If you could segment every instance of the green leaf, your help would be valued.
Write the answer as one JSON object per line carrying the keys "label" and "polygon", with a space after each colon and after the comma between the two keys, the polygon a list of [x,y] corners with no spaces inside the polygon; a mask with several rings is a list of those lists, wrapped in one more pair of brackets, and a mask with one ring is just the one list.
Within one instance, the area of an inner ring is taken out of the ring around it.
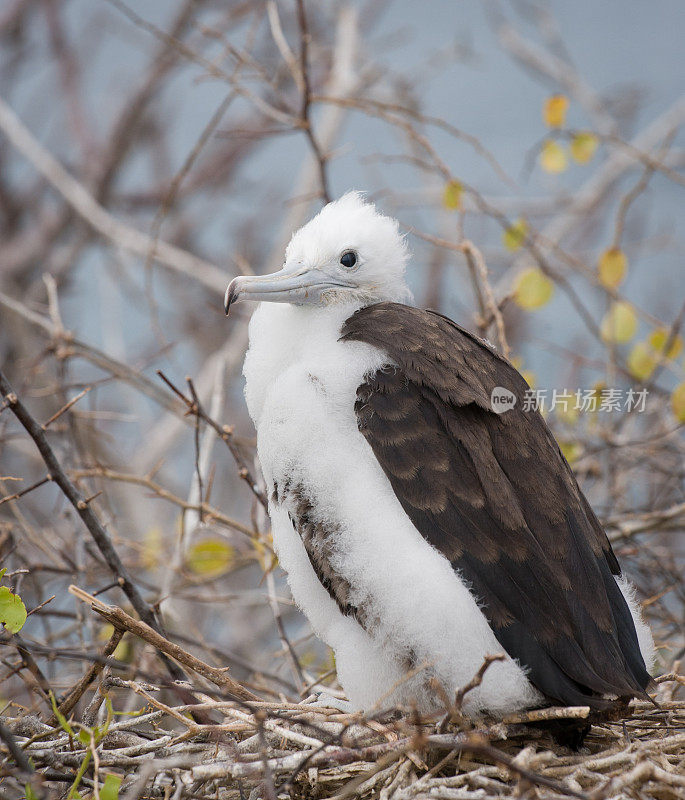
{"label": "green leaf", "polygon": [[7,571],[7,568],[4,568],[0,569],[0,579],[2,579]]}
{"label": "green leaf", "polygon": [[26,800],[40,800],[39,796],[36,793],[32,787],[28,782],[25,786],[25,794]]}
{"label": "green leaf", "polygon": [[54,694],[51,690],[50,695],[50,699],[52,707],[53,712],[59,723],[62,729],[71,736],[74,736],[74,732],[66,718],[58,709],[54,695]]}
{"label": "green leaf", "polygon": [[27,616],[25,605],[19,596],[11,592],[8,587],[0,586],[0,622],[12,633],[17,633],[23,626],[26,620]]}
{"label": "green leaf", "polygon": [[106,775],[103,787],[99,790],[100,800],[118,800],[119,796],[119,790],[122,782],[122,778],[116,775],[110,773]]}
{"label": "green leaf", "polygon": [[91,742],[91,734],[87,730],[82,729],[78,733],[77,739],[86,747],[90,746]]}

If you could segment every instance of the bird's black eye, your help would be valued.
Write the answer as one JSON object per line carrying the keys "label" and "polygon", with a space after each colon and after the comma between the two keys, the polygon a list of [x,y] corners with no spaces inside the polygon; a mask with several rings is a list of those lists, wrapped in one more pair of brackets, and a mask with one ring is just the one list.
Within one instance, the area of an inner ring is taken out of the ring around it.
{"label": "bird's black eye", "polygon": [[346,268],[350,269],[354,267],[357,263],[357,255],[353,250],[348,250],[343,253],[340,258],[340,264]]}

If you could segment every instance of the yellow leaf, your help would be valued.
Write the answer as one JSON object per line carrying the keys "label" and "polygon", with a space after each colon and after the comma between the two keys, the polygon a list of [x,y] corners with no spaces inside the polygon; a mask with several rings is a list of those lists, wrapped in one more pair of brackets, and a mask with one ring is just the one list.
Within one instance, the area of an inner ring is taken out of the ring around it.
{"label": "yellow leaf", "polygon": [[656,366],[656,361],[654,357],[654,353],[647,343],[643,342],[638,342],[633,347],[628,357],[627,364],[628,369],[635,378],[641,381],[647,380],[649,378]]}
{"label": "yellow leaf", "polygon": [[445,187],[443,195],[443,204],[446,209],[451,210],[460,210],[462,206],[463,185],[458,181],[452,179]]}
{"label": "yellow leaf", "polygon": [[234,552],[232,547],[221,538],[207,538],[197,542],[190,547],[187,556],[188,567],[195,573],[204,576],[216,576],[221,574],[229,568],[234,558]]}
{"label": "yellow leaf", "polygon": [[548,172],[554,174],[563,172],[567,167],[567,157],[565,149],[556,141],[548,139],[543,144],[540,154],[540,163],[543,169]]}
{"label": "yellow leaf", "polygon": [[519,249],[524,242],[528,233],[529,227],[526,219],[521,217],[505,230],[502,238],[505,248],[513,252]]}
{"label": "yellow leaf", "polygon": [[128,637],[124,637],[119,643],[112,654],[112,658],[122,662],[127,663],[131,660],[133,653],[131,643]]}
{"label": "yellow leaf", "polygon": [[609,289],[616,289],[622,282],[625,276],[627,268],[627,259],[624,252],[618,248],[611,248],[604,251],[601,256],[598,263],[598,272],[600,281],[602,285]]}
{"label": "yellow leaf", "polygon": [[634,336],[637,330],[637,318],[633,306],[629,303],[621,301],[613,304],[602,320],[600,328],[602,338],[607,342],[622,343],[630,341]]}
{"label": "yellow leaf", "polygon": [[558,444],[561,450],[568,463],[571,465],[579,458],[582,453],[582,447],[578,442],[568,441],[562,441]]}
{"label": "yellow leaf", "polygon": [[567,110],[569,105],[569,101],[567,97],[561,94],[556,94],[547,98],[543,106],[543,120],[548,127],[555,128],[563,127],[565,120]]}
{"label": "yellow leaf", "polygon": [[318,660],[317,653],[313,649],[309,649],[305,651],[298,653],[298,659],[301,665],[307,669],[311,669],[315,665]]}
{"label": "yellow leaf", "polygon": [[[663,355],[665,346],[669,337],[669,331],[664,328],[660,328],[653,331],[648,338],[649,344],[657,355]],[[683,340],[681,336],[676,335],[665,356],[668,359],[674,359],[682,352],[683,346]]]}
{"label": "yellow leaf", "polygon": [[529,370],[522,370],[520,373],[528,385],[531,389],[535,389],[536,383],[535,375],[533,371]]}
{"label": "yellow leaf", "polygon": [[594,134],[587,132],[579,132],[573,136],[570,146],[570,152],[575,161],[580,164],[587,164],[593,158],[598,146],[598,139]]}
{"label": "yellow leaf", "polygon": [[674,415],[679,422],[685,422],[685,382],[683,382],[674,389],[671,396],[671,404]]}
{"label": "yellow leaf", "polygon": [[[124,662],[130,661],[132,650],[131,643],[127,635],[122,638],[112,654],[112,658]],[[105,643],[110,639],[114,631],[114,627],[110,624],[106,624],[99,628],[97,636],[98,640]]]}
{"label": "yellow leaf", "polygon": [[554,285],[538,268],[529,268],[519,275],[514,291],[514,300],[518,305],[527,310],[533,310],[544,306],[550,299],[553,293]]}
{"label": "yellow leaf", "polygon": [[140,557],[141,562],[143,567],[149,570],[156,568],[161,562],[163,554],[163,541],[161,528],[154,526],[147,530],[144,535]]}

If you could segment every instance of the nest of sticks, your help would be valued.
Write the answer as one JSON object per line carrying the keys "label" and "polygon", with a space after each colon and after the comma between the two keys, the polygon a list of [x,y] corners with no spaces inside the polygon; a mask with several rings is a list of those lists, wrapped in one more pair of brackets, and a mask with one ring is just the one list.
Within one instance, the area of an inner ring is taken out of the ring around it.
{"label": "nest of sticks", "polygon": [[[634,700],[619,719],[593,720],[587,707],[541,709],[509,716],[503,720],[466,720],[459,711],[464,696],[481,681],[491,658],[440,717],[428,719],[410,709],[367,717],[313,705],[314,694],[300,704],[264,701],[224,671],[208,665],[116,606],[108,605],[74,586],[70,591],[115,627],[111,640],[80,681],[59,702],[52,697],[53,716],[44,720],[32,713],[2,716],[3,778],[0,790],[6,797],[135,800],[139,798],[248,800],[284,798],[372,798],[402,800],[422,797],[460,799],[519,796],[547,798],[654,798],[672,800],[685,796],[685,700],[677,698],[685,679],[677,670],[656,679],[655,704]],[[193,680],[148,681],[119,678],[111,653],[125,631],[136,636],[193,674]],[[575,752],[554,742],[547,726],[565,720],[592,723],[581,750]]]}

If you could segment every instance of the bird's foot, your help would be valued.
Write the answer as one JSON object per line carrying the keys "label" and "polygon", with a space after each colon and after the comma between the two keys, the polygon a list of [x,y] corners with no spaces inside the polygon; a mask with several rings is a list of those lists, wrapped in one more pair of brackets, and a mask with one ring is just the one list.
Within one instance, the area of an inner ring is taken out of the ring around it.
{"label": "bird's foot", "polygon": [[350,701],[337,698],[322,691],[315,693],[315,699],[308,699],[303,702],[309,705],[316,707],[336,709],[344,713],[352,713],[354,710]]}

